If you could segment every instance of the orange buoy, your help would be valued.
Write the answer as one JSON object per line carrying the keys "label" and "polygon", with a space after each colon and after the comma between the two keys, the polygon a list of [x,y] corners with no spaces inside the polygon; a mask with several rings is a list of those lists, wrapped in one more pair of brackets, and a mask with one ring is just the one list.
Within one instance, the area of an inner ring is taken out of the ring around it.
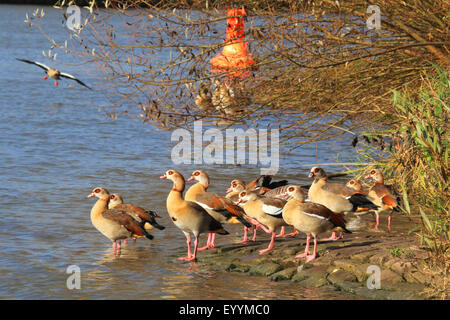
{"label": "orange buoy", "polygon": [[211,67],[211,71],[216,72],[227,72],[231,78],[239,77],[244,77],[248,75],[249,70],[242,70],[255,64],[251,54],[247,51],[247,44],[244,38],[244,17],[246,13],[244,9],[229,9],[227,12],[227,20],[226,41],[227,45],[224,46],[221,53],[220,53],[210,60]]}

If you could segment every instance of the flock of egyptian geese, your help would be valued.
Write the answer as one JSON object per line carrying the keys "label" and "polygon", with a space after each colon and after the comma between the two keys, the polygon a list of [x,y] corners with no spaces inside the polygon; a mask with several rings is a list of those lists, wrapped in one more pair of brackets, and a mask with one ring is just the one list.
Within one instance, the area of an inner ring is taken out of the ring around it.
{"label": "flock of egyptian geese", "polygon": [[[271,183],[272,176],[262,176],[247,184],[240,180],[233,180],[225,196],[207,192],[211,180],[204,170],[195,170],[187,181],[198,181],[183,195],[186,181],[181,173],[172,169],[167,171],[159,178],[171,180],[173,184],[166,201],[167,211],[173,223],[184,233],[187,243],[187,256],[178,258],[187,261],[195,261],[198,251],[214,248],[216,234],[224,235],[229,234],[222,225],[226,223],[240,223],[244,225],[244,237],[240,244],[256,240],[256,230],[259,228],[272,235],[268,248],[258,251],[263,254],[273,249],[275,237],[295,236],[299,231],[306,234],[307,238],[305,252],[294,257],[305,258],[307,263],[316,259],[318,235],[332,231],[331,237],[323,240],[337,240],[343,238],[343,232],[351,233],[346,227],[344,215],[350,212],[373,211],[376,215],[376,230],[379,224],[379,213],[385,211],[389,212],[388,227],[390,231],[391,215],[393,210],[398,211],[398,200],[384,183],[382,172],[373,168],[364,179],[371,179],[374,183],[370,189],[365,190],[359,181],[352,179],[346,184],[328,183],[325,171],[318,167],[313,167],[308,176],[314,180],[309,190],[301,186],[289,184],[286,180]],[[154,228],[165,229],[155,221],[159,217],[155,212],[130,204],[125,204],[119,194],[111,194],[104,188],[96,187],[88,197],[98,198],[91,210],[91,221],[95,228],[112,241],[114,256],[120,255],[121,240],[134,239],[144,237],[152,240],[153,236],[148,232]],[[204,247],[199,248],[199,236],[204,233],[208,233],[208,240]],[[309,249],[311,234],[314,238],[314,248],[312,254]],[[285,226],[293,226],[294,232],[285,235]],[[194,249],[191,251],[191,233],[194,237]],[[253,230],[253,239],[249,239],[248,230]],[[276,232],[280,227],[281,231],[277,236]]]}

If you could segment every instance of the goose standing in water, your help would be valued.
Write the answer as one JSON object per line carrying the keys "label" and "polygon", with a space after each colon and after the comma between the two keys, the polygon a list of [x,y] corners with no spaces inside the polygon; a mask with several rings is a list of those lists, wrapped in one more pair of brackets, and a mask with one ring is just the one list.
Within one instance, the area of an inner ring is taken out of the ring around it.
{"label": "goose standing in water", "polygon": [[114,256],[120,255],[121,244],[120,240],[124,240],[131,237],[145,237],[151,240],[154,237],[144,229],[144,223],[140,223],[131,217],[126,211],[118,209],[108,209],[108,207],[110,196],[109,192],[104,188],[97,187],[86,197],[89,198],[96,197],[98,199],[92,208],[90,213],[91,221],[94,227],[113,242],[113,250]]}
{"label": "goose standing in water", "polygon": [[[180,173],[175,170],[169,170],[162,176],[159,177],[162,179],[167,179],[173,182],[172,188],[166,200],[167,210],[170,217],[173,222],[185,235],[188,249],[188,256],[179,258],[179,259],[187,261],[195,261],[198,249],[199,237],[202,233],[218,233],[224,235],[229,234],[223,227],[221,223],[216,220],[202,207],[197,203],[183,199],[183,193],[185,189],[185,179]],[[192,254],[190,245],[191,241],[190,233],[194,235],[194,251]]]}

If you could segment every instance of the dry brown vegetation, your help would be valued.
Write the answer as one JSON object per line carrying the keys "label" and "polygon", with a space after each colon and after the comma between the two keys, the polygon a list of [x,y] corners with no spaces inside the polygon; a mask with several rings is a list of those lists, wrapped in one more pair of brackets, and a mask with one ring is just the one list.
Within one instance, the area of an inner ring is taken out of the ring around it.
{"label": "dry brown vegetation", "polygon": [[[244,115],[235,118],[236,122],[245,119],[251,124],[267,119],[282,130],[284,142],[293,146],[332,137],[371,124],[376,120],[390,121],[392,89],[399,90],[407,85],[420,83],[423,72],[432,69],[430,60],[447,67],[449,38],[448,19],[449,5],[447,1],[273,1],[239,1],[235,7],[244,7],[247,12],[245,35],[251,51],[257,61],[257,70],[236,86],[246,105]],[[52,42],[53,50],[61,49],[69,54],[78,55],[79,59],[95,63],[112,112],[139,112],[144,121],[165,127],[183,126],[195,119],[216,120],[223,116],[218,112],[203,112],[194,105],[200,83],[211,85],[211,78],[226,76],[210,72],[209,60],[224,47],[226,13],[225,9],[233,5],[233,1],[175,1],[115,0],[111,1],[90,1],[93,13],[96,7],[106,5],[108,9],[83,17],[81,32],[71,32],[69,44]],[[381,11],[381,30],[367,30],[366,21],[370,16],[366,11],[370,4],[377,4]],[[40,28],[40,19],[34,17],[32,23]],[[77,1],[58,1],[67,5]]]}

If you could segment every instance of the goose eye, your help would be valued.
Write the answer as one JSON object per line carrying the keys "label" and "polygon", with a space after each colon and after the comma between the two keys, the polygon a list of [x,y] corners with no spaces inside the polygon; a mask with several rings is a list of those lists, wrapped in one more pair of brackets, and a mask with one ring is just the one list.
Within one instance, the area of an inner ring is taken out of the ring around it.
{"label": "goose eye", "polygon": [[169,172],[168,170],[168,175],[172,175],[173,173],[174,172],[170,170]]}
{"label": "goose eye", "polygon": [[317,173],[318,171],[319,173],[319,170],[321,169],[317,168],[313,171]]}
{"label": "goose eye", "polygon": [[232,185],[233,188],[236,188],[236,184],[234,182]]}
{"label": "goose eye", "polygon": [[94,190],[94,193],[100,193],[101,190],[98,188]]}
{"label": "goose eye", "polygon": [[375,170],[373,170],[369,173],[373,175],[374,173],[375,175]]}
{"label": "goose eye", "polygon": [[243,197],[247,194],[244,192],[243,192],[239,195],[242,197]]}
{"label": "goose eye", "polygon": [[199,176],[200,174],[199,170],[198,172],[197,170],[194,174],[194,176]]}
{"label": "goose eye", "polygon": [[288,191],[291,192],[295,191],[294,190],[293,186],[292,188],[291,186]]}
{"label": "goose eye", "polygon": [[115,199],[115,195],[111,195],[110,199]]}
{"label": "goose eye", "polygon": [[352,184],[353,186],[354,182],[353,180],[349,182],[351,183],[349,184]]}

